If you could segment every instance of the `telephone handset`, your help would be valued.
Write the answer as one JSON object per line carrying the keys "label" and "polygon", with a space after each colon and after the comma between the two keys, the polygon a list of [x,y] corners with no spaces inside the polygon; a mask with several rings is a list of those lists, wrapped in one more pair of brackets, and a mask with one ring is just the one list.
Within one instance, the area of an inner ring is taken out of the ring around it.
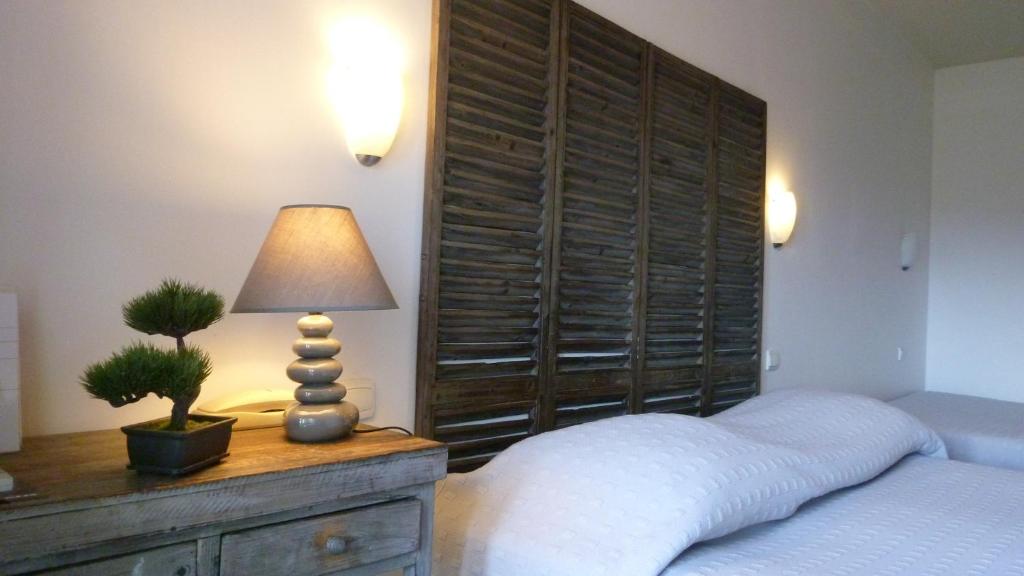
{"label": "telephone handset", "polygon": [[200,415],[229,416],[239,418],[232,429],[241,430],[282,426],[284,410],[291,404],[295,402],[293,390],[267,388],[234,392],[223,397],[201,404],[193,412]]}
{"label": "telephone handset", "polygon": [[[238,430],[284,426],[283,412],[288,406],[295,402],[293,389],[273,388],[263,388],[235,392],[200,405],[193,412],[197,414],[220,416],[231,416],[239,419],[232,428]],[[341,380],[348,390],[344,399],[358,406],[361,422],[373,418],[375,411],[375,383],[371,378],[348,377]]]}

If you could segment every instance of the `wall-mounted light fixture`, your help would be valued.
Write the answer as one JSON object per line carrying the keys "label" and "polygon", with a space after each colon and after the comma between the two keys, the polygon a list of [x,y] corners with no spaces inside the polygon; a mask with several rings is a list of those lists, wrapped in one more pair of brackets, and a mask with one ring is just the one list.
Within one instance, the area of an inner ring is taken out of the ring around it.
{"label": "wall-mounted light fixture", "polygon": [[352,18],[339,23],[328,32],[334,64],[328,75],[328,92],[343,129],[349,150],[363,166],[374,166],[388,153],[394,141],[400,121],[404,101],[402,52],[400,43],[390,30],[370,18]]}
{"label": "wall-mounted light fixture", "polygon": [[771,242],[776,249],[781,248],[788,240],[794,227],[797,211],[797,205],[794,193],[786,188],[780,182],[774,182],[768,186],[767,211],[767,223]]}
{"label": "wall-mounted light fixture", "polygon": [[909,270],[914,263],[917,255],[917,237],[915,233],[907,233],[902,236],[900,246],[900,253],[901,269],[905,271]]}

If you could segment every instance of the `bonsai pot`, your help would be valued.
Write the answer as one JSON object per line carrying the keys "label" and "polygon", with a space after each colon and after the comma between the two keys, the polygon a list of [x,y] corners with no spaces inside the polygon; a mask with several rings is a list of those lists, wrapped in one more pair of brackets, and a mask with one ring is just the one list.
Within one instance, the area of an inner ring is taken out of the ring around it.
{"label": "bonsai pot", "polygon": [[127,426],[120,428],[127,435],[127,446],[130,463],[127,467],[143,473],[152,473],[177,476],[193,472],[217,463],[227,455],[233,425],[238,418],[230,417],[188,415],[191,422],[207,422],[204,426],[190,430],[176,431],[156,429],[156,424],[168,420],[165,418]]}

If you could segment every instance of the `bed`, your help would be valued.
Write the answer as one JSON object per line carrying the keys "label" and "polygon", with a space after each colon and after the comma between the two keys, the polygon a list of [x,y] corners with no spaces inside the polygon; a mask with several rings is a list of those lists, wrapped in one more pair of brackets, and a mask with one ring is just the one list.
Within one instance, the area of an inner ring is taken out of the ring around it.
{"label": "bed", "polygon": [[845,489],[809,502],[793,518],[757,525],[719,539],[699,544],[684,552],[663,572],[663,576],[730,576],[946,574],[952,576],[983,574],[1008,576],[1024,574],[1024,535],[1022,531],[1024,496],[1022,473],[961,462],[910,456],[876,479],[861,486]]}
{"label": "bed", "polygon": [[970,396],[936,392],[917,392],[892,401],[891,404],[913,415],[937,432],[944,441],[951,459],[1020,470],[1024,470],[1024,404]]}
{"label": "bed", "polygon": [[792,390],[766,394],[706,420],[669,414],[622,416],[538,435],[512,446],[478,471],[450,475],[438,489],[434,570],[441,575],[538,576],[627,574],[633,576],[876,575],[895,574],[1024,576],[1024,473],[948,460],[942,439],[912,416],[878,401],[854,395]]}

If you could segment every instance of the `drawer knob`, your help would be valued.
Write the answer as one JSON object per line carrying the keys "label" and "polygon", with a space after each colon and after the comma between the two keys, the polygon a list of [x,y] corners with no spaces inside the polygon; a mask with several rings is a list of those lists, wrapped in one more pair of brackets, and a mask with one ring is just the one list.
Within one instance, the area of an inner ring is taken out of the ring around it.
{"label": "drawer knob", "polygon": [[325,548],[328,553],[337,555],[345,553],[347,550],[347,543],[345,539],[341,537],[334,536],[327,538],[325,544]]}

